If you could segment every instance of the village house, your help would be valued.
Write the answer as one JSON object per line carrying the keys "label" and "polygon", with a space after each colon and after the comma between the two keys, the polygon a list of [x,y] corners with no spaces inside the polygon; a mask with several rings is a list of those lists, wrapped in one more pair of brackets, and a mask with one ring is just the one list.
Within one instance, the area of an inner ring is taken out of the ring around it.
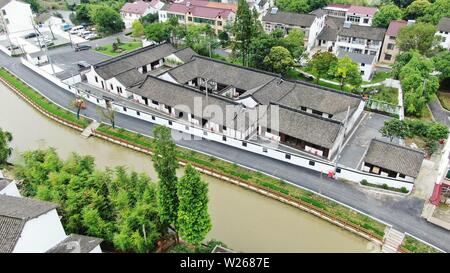
{"label": "village house", "polygon": [[164,3],[158,0],[154,0],[150,2],[145,2],[141,0],[137,1],[132,3],[128,2],[124,4],[120,11],[121,16],[126,28],[131,28],[134,21],[138,20],[144,16],[150,13],[156,14],[164,5]]}
{"label": "village house", "polygon": [[376,56],[372,55],[344,51],[338,50],[337,55],[338,58],[342,58],[347,56],[351,58],[354,63],[358,64],[361,76],[364,81],[370,81],[375,71]]}
{"label": "village house", "polygon": [[194,53],[191,48],[177,49],[168,43],[161,43],[163,44],[147,46],[133,51],[99,63],[92,66],[90,70],[85,73],[87,83],[103,90],[108,91],[126,98],[133,96],[127,90],[127,88],[138,82],[143,81],[147,73],[158,73],[159,69],[171,64],[182,63],[190,59]]}
{"label": "village house", "polygon": [[408,22],[403,20],[395,20],[390,22],[388,29],[387,29],[383,44],[381,56],[380,61],[382,63],[389,64],[391,65],[395,63],[395,60],[400,51],[397,45],[396,44],[396,40],[400,29],[408,25]]}
{"label": "village house", "polygon": [[262,18],[262,23],[265,31],[269,33],[276,29],[282,29],[285,33],[287,35],[291,29],[299,29],[303,31],[305,35],[305,41],[304,46],[308,51],[315,45],[315,41],[317,37],[322,30],[324,26],[325,21],[325,17],[326,17],[324,13],[316,14],[305,14],[279,11],[277,7],[273,7],[272,9],[265,14]]}
{"label": "village house", "polygon": [[436,36],[439,36],[440,39],[439,44],[442,47],[448,50],[450,50],[450,17],[443,17],[439,22],[437,29]]}
{"label": "village house", "polygon": [[17,0],[0,0],[0,30],[4,35],[6,31],[9,34],[33,30],[32,20],[34,20],[33,15],[31,8],[29,4],[23,1]]}
{"label": "village house", "polygon": [[225,25],[234,23],[235,13],[238,7],[235,5],[218,3],[197,0],[185,1],[178,3],[165,4],[163,8],[159,12],[159,22],[167,22],[172,17],[177,17],[180,24],[192,24],[196,25],[201,24],[206,24],[210,25],[216,34],[224,30]]}
{"label": "village house", "polygon": [[377,139],[372,139],[370,144],[363,159],[362,166],[363,171],[382,176],[412,182],[417,178],[424,158],[424,153],[420,151],[403,146]]}
{"label": "village house", "polygon": [[330,4],[322,9],[330,16],[334,17],[343,18],[347,21],[351,22],[354,24],[364,26],[371,26],[372,24],[373,18],[378,9],[373,7],[367,7],[354,5],[336,4]]}
{"label": "village house", "polygon": [[[56,210],[58,205],[53,203],[22,197],[0,194],[0,253],[28,253],[59,252],[86,253],[101,253],[100,243],[101,239],[77,235],[73,235],[67,236],[61,223],[60,219]],[[68,240],[72,243],[67,244]]]}

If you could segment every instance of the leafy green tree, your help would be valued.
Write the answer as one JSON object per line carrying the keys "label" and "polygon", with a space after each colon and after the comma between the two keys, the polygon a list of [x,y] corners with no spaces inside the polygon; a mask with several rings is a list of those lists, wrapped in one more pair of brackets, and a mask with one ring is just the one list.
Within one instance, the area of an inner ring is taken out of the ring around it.
{"label": "leafy green tree", "polygon": [[286,47],[290,52],[292,56],[296,59],[300,58],[304,51],[304,36],[305,36],[304,32],[298,29],[292,29],[283,39],[283,41]]}
{"label": "leafy green tree", "polygon": [[429,1],[427,0],[416,0],[410,4],[406,9],[406,18],[409,19],[416,19],[424,15],[428,7],[431,5]]}
{"label": "leafy green tree", "polygon": [[389,24],[392,20],[398,20],[403,18],[403,11],[397,6],[393,4],[382,5],[381,7],[377,13],[375,13],[373,20],[373,26],[378,27],[387,28]]}
{"label": "leafy green tree", "polygon": [[42,8],[39,2],[37,1],[39,0],[25,0],[26,3],[30,4],[31,9],[34,13],[38,13],[40,12]]}
{"label": "leafy green tree", "polygon": [[144,28],[144,32],[147,39],[159,43],[164,41],[168,41],[170,37],[170,29],[166,23],[154,23],[152,24],[146,25]]}
{"label": "leafy green tree", "polygon": [[250,45],[252,40],[257,34],[257,27],[255,15],[250,11],[249,6],[245,0],[239,0],[235,19],[233,27],[233,32],[235,39],[233,50],[239,54],[242,59],[243,66],[248,66],[249,53]]}
{"label": "leafy green tree", "polygon": [[[106,120],[110,122],[114,130],[115,128],[115,118],[116,112],[112,107],[108,107],[105,109],[101,107],[97,107],[97,112],[100,116],[102,120]],[[115,42],[114,44],[116,44]]]}
{"label": "leafy green tree", "polygon": [[158,13],[150,13],[140,18],[141,23],[144,25],[150,24],[154,23],[158,21]]}
{"label": "leafy green tree", "polygon": [[441,80],[448,78],[450,78],[450,51],[446,50],[443,50],[435,55],[432,59],[433,59],[435,69],[441,73],[439,77],[440,77]]}
{"label": "leafy green tree", "polygon": [[72,101],[72,103],[71,103],[73,108],[76,108],[77,112],[77,119],[81,118],[80,117],[80,114],[81,110],[85,105],[85,104],[84,100],[80,97],[81,98],[77,98]]}
{"label": "leafy green tree", "polygon": [[208,186],[206,182],[202,181],[199,172],[194,169],[191,165],[186,165],[185,174],[180,180],[177,186],[177,192],[179,200],[178,218],[179,232],[182,238],[186,241],[196,246],[198,246],[205,238],[207,234],[211,229],[212,226],[210,217],[208,211]]}
{"label": "leafy green tree", "polygon": [[144,35],[144,28],[141,22],[142,21],[136,20],[132,22],[132,36],[135,37],[140,37]]}
{"label": "leafy green tree", "polygon": [[12,148],[9,145],[13,138],[11,133],[7,131],[2,130],[2,128],[0,128],[0,167],[4,166],[7,162],[8,157],[10,156],[12,152]]}
{"label": "leafy green tree", "polygon": [[387,120],[384,123],[383,127],[379,129],[379,131],[382,135],[383,137],[387,137],[391,140],[389,141],[392,142],[394,138],[399,138],[404,139],[404,138],[409,136],[409,130],[406,124],[402,121],[398,119],[394,118],[393,119]]}
{"label": "leafy green tree", "polygon": [[412,57],[414,53],[418,53],[417,51],[413,50],[408,50],[410,51],[402,52],[397,56],[394,64],[392,68],[392,74],[394,78],[399,79],[399,75],[401,71],[402,68],[409,62]]}
{"label": "leafy green tree", "polygon": [[434,25],[437,25],[442,17],[450,17],[450,1],[446,0],[435,0],[425,11],[424,16],[420,17],[419,20],[421,21],[430,23]]}
{"label": "leafy green tree", "polygon": [[326,6],[332,1],[329,0],[309,0],[307,1],[309,6],[310,10],[313,10],[325,7]]}
{"label": "leafy green tree", "polygon": [[312,56],[312,57],[308,64],[308,67],[311,72],[315,77],[316,82],[318,82],[320,78],[326,78],[326,77],[330,70],[330,67],[335,67],[337,63],[338,59],[335,55],[329,52],[325,51],[320,51],[316,53]]}
{"label": "leafy green tree", "polygon": [[335,66],[331,68],[331,72],[336,79],[340,81],[341,90],[343,90],[345,84],[350,84],[356,87],[362,84],[362,79],[359,68],[358,64],[352,61],[350,57],[346,56],[343,58],[338,59]]}
{"label": "leafy green tree", "polygon": [[283,11],[293,12],[304,13],[311,11],[311,6],[310,8],[309,2],[313,2],[314,1],[302,0],[276,0],[276,4],[278,8],[279,8]]}
{"label": "leafy green tree", "polygon": [[176,146],[171,137],[170,129],[164,126],[157,125],[153,128],[154,144],[153,164],[159,178],[157,195],[159,215],[162,222],[169,225],[173,225],[177,229],[178,208],[179,202],[177,194],[177,182],[176,170],[178,167],[178,162],[176,156]]}
{"label": "leafy green tree", "polygon": [[269,54],[265,57],[264,62],[264,63],[271,71],[285,75],[289,69],[291,67],[295,64],[294,63],[291,53],[285,48],[281,46],[276,46],[271,49]]}
{"label": "leafy green tree", "polygon": [[99,32],[107,34],[113,34],[119,32],[123,30],[125,26],[120,15],[118,11],[108,6],[102,5],[96,5],[92,6],[89,12],[89,16],[91,20],[96,26]]}
{"label": "leafy green tree", "polygon": [[411,2],[414,0],[386,0],[388,1],[383,1],[389,3],[391,2],[398,6],[399,7],[404,8],[411,4]]}
{"label": "leafy green tree", "polygon": [[220,44],[224,47],[226,47],[229,43],[230,40],[229,35],[226,31],[220,31],[218,35],[219,41],[220,39]]}
{"label": "leafy green tree", "polygon": [[88,4],[81,4],[77,6],[75,10],[75,18],[76,18],[78,22],[83,23],[87,23],[85,24],[91,23],[91,19],[89,13],[90,9]]}
{"label": "leafy green tree", "polygon": [[427,53],[434,44],[436,40],[435,35],[436,27],[430,24],[426,23],[419,23],[421,22],[415,24],[401,28],[398,35],[397,40],[397,45],[401,51],[408,51],[412,49],[418,50],[422,54]]}

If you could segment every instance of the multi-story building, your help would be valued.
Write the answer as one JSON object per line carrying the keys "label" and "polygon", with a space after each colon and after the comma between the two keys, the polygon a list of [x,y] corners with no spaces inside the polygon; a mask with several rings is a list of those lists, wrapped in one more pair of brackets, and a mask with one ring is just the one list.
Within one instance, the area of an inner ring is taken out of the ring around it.
{"label": "multi-story building", "polygon": [[2,0],[0,3],[0,31],[4,33],[12,34],[27,31],[33,30],[33,20],[34,20],[31,8],[29,4],[25,2],[16,0]]}
{"label": "multi-story building", "polygon": [[450,17],[443,17],[439,22],[437,29],[436,36],[440,36],[438,37],[440,38],[439,45],[446,49],[450,50]]}
{"label": "multi-story building", "polygon": [[371,26],[372,24],[373,18],[378,9],[373,7],[368,7],[352,5],[334,4],[330,4],[322,9],[330,16],[343,18],[347,21],[349,21],[355,24],[365,26]]}
{"label": "multi-story building", "polygon": [[354,25],[349,22],[345,22],[343,26],[337,33],[336,43],[336,47],[333,49],[335,53],[338,51],[344,51],[354,53],[370,55],[375,55],[377,62],[380,56],[384,37],[385,37],[386,29],[381,28],[377,28],[366,26]]}
{"label": "multi-story building", "polygon": [[395,62],[396,57],[399,53],[399,49],[396,43],[397,36],[401,28],[407,26],[408,22],[403,20],[394,20],[396,21],[391,21],[387,30],[386,33],[383,44],[381,56],[380,61],[381,63],[392,64]]}
{"label": "multi-story building", "polygon": [[186,1],[179,3],[165,4],[163,8],[159,12],[159,22],[167,22],[172,17],[177,17],[180,24],[208,24],[215,30],[216,34],[224,30],[225,26],[234,23],[235,13],[237,6],[230,4],[226,4],[203,1]]}
{"label": "multi-story building", "polygon": [[274,7],[264,15],[262,19],[263,26],[265,31],[269,33],[276,29],[281,29],[285,31],[285,34],[288,34],[291,29],[298,29],[302,30],[305,34],[305,49],[310,50],[315,44],[315,40],[322,30],[324,26],[326,17],[324,13],[310,14],[305,14],[279,11],[277,7]]}
{"label": "multi-story building", "polygon": [[346,56],[351,57],[352,61],[359,65],[359,71],[360,69],[361,76],[364,81],[370,81],[370,80],[373,75],[375,70],[376,56],[367,54],[363,54],[359,53],[343,51],[339,51],[338,50],[337,55],[338,58],[342,58]]}
{"label": "multi-story building", "polygon": [[132,3],[125,3],[123,7],[121,8],[120,13],[123,20],[126,28],[131,28],[134,21],[138,20],[144,16],[150,13],[156,14],[164,5],[164,3],[158,0],[154,0],[150,2],[145,2],[140,0]]}

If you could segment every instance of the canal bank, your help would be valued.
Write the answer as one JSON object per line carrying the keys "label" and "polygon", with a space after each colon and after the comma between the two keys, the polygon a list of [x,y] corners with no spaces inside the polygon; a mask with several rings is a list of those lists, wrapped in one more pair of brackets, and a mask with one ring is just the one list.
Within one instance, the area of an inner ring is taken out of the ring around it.
{"label": "canal bank", "polygon": [[[374,247],[365,240],[322,220],[294,208],[235,186],[220,181],[209,176],[202,176],[209,183],[210,191],[210,211],[213,222],[213,229],[207,237],[219,239],[238,251],[253,252],[264,252],[268,251],[283,252],[371,252]],[[76,152],[95,156],[100,167],[124,165],[137,171],[143,171],[155,178],[151,160],[148,156],[93,138],[86,140],[82,139],[77,132],[51,122],[32,109],[6,88],[1,85],[0,90],[0,99],[3,105],[0,111],[0,127],[12,132],[15,138],[12,144],[14,149],[13,160],[20,160],[19,155],[22,151],[50,146],[55,147],[62,157],[66,157],[72,152]],[[19,113],[14,116],[9,113]]]}

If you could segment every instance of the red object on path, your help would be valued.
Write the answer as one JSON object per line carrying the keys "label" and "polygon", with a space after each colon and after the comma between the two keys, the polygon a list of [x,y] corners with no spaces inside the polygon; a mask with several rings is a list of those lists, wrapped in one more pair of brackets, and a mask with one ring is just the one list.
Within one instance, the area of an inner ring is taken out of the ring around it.
{"label": "red object on path", "polygon": [[333,170],[330,170],[327,175],[329,178],[334,178],[335,173],[334,172]]}
{"label": "red object on path", "polygon": [[435,184],[433,191],[433,193],[429,200],[432,204],[438,206],[441,200],[441,196],[442,184]]}

